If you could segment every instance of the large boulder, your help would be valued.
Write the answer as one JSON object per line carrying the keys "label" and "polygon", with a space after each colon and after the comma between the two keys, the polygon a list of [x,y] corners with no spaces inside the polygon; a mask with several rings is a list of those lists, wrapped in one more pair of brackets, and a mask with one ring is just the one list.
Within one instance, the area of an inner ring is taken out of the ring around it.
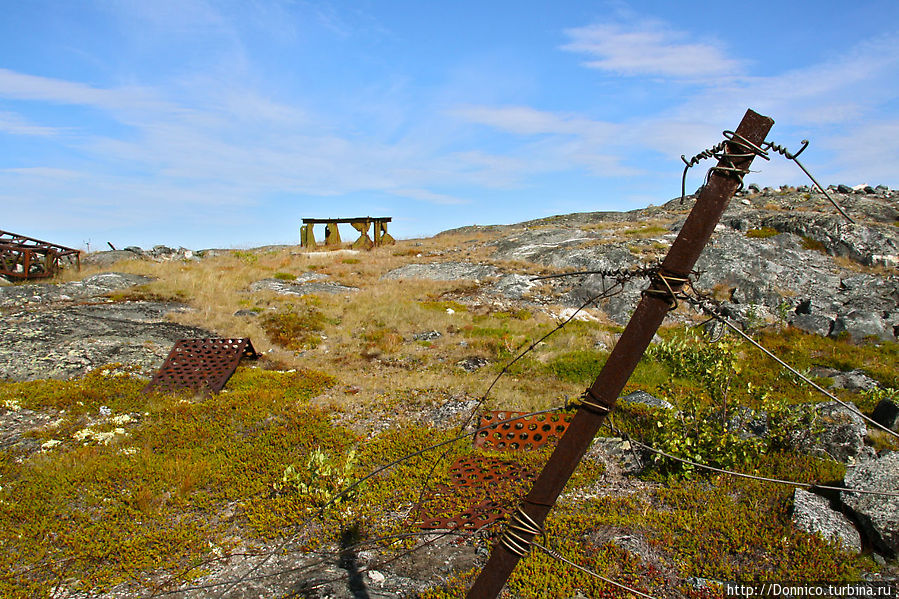
{"label": "large boulder", "polygon": [[807,448],[810,452],[824,455],[840,462],[850,464],[871,459],[876,454],[871,447],[866,446],[864,440],[867,433],[867,425],[859,412],[848,408],[837,402],[827,402],[815,406],[816,418],[812,426],[821,427],[821,432],[813,436],[810,444]]}
{"label": "large boulder", "polygon": [[865,340],[894,341],[895,337],[891,323],[884,320],[882,313],[870,311],[853,310],[848,313],[837,317],[829,334],[832,338],[847,334],[852,341],[857,343]]}
{"label": "large boulder", "polygon": [[[878,549],[894,554],[899,552],[899,497],[857,493],[842,491],[841,496],[842,501],[854,510],[863,529]],[[880,491],[894,494],[899,493],[899,452],[894,451],[883,454],[879,457],[848,468],[844,481],[846,487],[852,489]]]}
{"label": "large boulder", "polygon": [[798,488],[794,490],[794,506],[792,520],[795,526],[799,529],[812,534],[817,534],[826,540],[836,543],[847,551],[860,552],[862,548],[860,535],[851,522],[845,515],[832,509],[825,498]]}

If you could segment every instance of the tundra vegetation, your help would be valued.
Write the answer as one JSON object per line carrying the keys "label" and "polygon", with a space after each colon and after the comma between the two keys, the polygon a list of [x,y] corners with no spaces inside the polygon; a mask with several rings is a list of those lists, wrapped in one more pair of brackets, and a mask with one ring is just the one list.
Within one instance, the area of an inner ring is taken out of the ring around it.
{"label": "tundra vegetation", "polygon": [[[448,483],[446,467],[457,457],[474,452],[468,439],[449,445],[440,467],[432,468],[441,451],[420,455],[369,479],[338,500],[341,489],[399,457],[456,435],[462,418],[437,421],[436,410],[454,400],[470,408],[513,356],[557,326],[558,316],[536,305],[499,306],[478,301],[478,282],[382,279],[388,271],[411,261],[462,260],[490,265],[489,232],[467,232],[411,241],[353,256],[278,248],[225,252],[195,261],[126,261],[106,269],[152,276],[154,282],[114,296],[115,301],[169,300],[187,303],[191,310],[171,314],[172,319],[232,337],[249,337],[264,358],[241,366],[223,391],[209,396],[186,393],[142,393],[146,379],[127,365],[110,364],[73,380],[0,381],[0,405],[7,414],[25,410],[50,415],[49,423],[30,432],[41,450],[0,452],[0,590],[3,597],[48,597],[126,589],[134,596],[148,595],[172,575],[195,581],[212,572],[217,557],[270,548],[308,523],[299,540],[304,551],[334,550],[349,527],[362,539],[384,537],[372,550],[386,555],[421,542],[399,536],[415,530],[406,515],[419,498],[422,484]],[[567,559],[658,596],[715,597],[715,588],[700,590],[695,580],[850,581],[886,568],[868,553],[857,554],[791,525],[792,488],[708,473],[665,458],[650,459],[638,477],[610,484],[607,464],[587,458],[547,522],[547,542]],[[841,481],[843,464],[796,451],[790,441],[797,431],[814,435],[814,417],[803,407],[822,400],[735,336],[712,344],[684,319],[662,330],[624,391],[644,390],[675,405],[675,411],[621,403],[612,420],[616,429],[670,453],[722,468],[809,483]],[[572,321],[517,362],[493,389],[483,408],[530,412],[564,404],[593,381],[621,329],[601,316],[593,322]],[[812,366],[863,371],[890,393],[899,387],[899,346],[893,342],[861,343],[812,335],[775,323],[754,333],[761,342],[806,373]],[[535,551],[516,568],[507,592],[513,597],[624,596],[619,590]],[[353,293],[288,296],[246,288],[264,277],[288,281],[312,271],[359,290]],[[745,407],[768,413],[768,436],[744,436],[727,423]],[[425,598],[462,597],[476,570],[465,569],[434,583]],[[872,393],[838,390],[839,396],[870,413],[877,398]],[[545,451],[501,456],[537,470],[548,455]],[[624,229],[624,241],[655,236],[662,228],[655,224]],[[496,527],[464,543],[490,548]],[[457,364],[472,356],[487,364],[471,373]],[[448,513],[465,506],[462,496],[442,507]],[[877,437],[877,448],[897,448],[891,438]],[[777,232],[751,228],[746,235],[764,238]],[[90,268],[61,276],[70,279],[92,275]]]}

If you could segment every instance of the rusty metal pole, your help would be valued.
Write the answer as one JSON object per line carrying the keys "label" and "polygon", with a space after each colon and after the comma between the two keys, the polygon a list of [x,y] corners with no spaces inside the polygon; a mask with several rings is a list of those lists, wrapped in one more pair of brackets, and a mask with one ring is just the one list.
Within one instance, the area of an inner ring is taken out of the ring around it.
{"label": "rusty metal pole", "polygon": [[[695,205],[669,251],[659,271],[641,300],[603,368],[585,395],[585,399],[530,492],[524,499],[519,509],[532,524],[540,528],[592,441],[606,417],[615,406],[619,395],[672,305],[672,294],[679,291],[709,239],[729,202],[740,185],[740,177],[731,175],[725,170],[713,170]],[[467,599],[492,599],[498,596],[524,552],[513,551],[501,540],[495,546],[488,562],[467,594]],[[736,138],[741,137],[757,146],[763,142],[773,124],[773,120],[748,110],[736,131]],[[735,144],[729,144],[729,153],[743,156],[719,161],[718,168],[747,170],[754,156]],[[517,526],[513,535],[529,544],[535,534],[526,530],[535,526]]]}

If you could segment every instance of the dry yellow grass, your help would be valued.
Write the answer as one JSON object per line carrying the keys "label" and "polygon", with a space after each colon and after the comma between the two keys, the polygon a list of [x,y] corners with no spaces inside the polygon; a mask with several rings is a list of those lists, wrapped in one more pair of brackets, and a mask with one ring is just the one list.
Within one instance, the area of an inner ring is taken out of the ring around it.
{"label": "dry yellow grass", "polygon": [[[221,336],[250,338],[257,349],[283,368],[313,368],[333,374],[340,383],[316,401],[350,414],[389,404],[384,394],[405,398],[401,411],[414,411],[416,405],[407,398],[416,397],[421,402],[445,401],[447,396],[480,397],[512,351],[556,323],[549,315],[539,313],[525,321],[507,316],[493,316],[494,307],[455,303],[477,294],[478,284],[470,281],[385,280],[382,275],[404,264],[451,261],[488,262],[496,232],[472,231],[420,240],[410,240],[365,252],[305,250],[295,247],[236,250],[195,261],[123,261],[107,268],[85,267],[80,273],[66,271],[59,280],[73,280],[107,270],[152,276],[152,282],[116,295],[122,299],[167,298],[186,302],[192,310],[173,313],[169,317],[178,323],[204,328]],[[294,352],[271,342],[257,317],[235,316],[236,311],[251,309],[264,315],[310,302],[327,320],[317,347]],[[549,389],[541,378],[508,376],[492,393],[493,406],[510,409],[542,408],[578,391],[567,384]],[[329,281],[359,288],[359,292],[309,297],[280,296],[271,291],[247,292],[252,283],[264,278],[296,276],[315,271],[329,276]],[[563,333],[551,351],[541,348],[533,356],[542,362],[559,354],[600,340]],[[469,374],[456,365],[462,359],[474,356],[490,359],[490,366]],[[493,261],[507,270],[535,274],[548,270],[524,263]],[[413,341],[414,334],[436,330],[442,337],[425,342]]]}

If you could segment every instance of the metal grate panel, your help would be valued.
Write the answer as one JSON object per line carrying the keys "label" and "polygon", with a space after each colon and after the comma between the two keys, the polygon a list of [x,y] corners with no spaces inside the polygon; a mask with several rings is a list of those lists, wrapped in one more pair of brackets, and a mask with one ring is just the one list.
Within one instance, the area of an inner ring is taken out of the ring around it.
{"label": "metal grate panel", "polygon": [[[534,480],[535,474],[529,469],[514,463],[482,456],[467,456],[457,460],[450,468],[451,485],[440,485],[420,507],[418,520],[415,524],[421,529],[430,530],[448,529],[455,530],[476,530],[503,519],[514,509],[525,484]],[[433,515],[421,517],[426,512]],[[460,506],[470,505],[459,511]]]}
{"label": "metal grate panel", "polygon": [[162,390],[191,389],[196,391],[209,393],[221,391],[238,366],[241,358],[256,358],[257,354],[248,338],[232,339],[215,339],[185,339],[177,341],[164,363],[144,390]]}
{"label": "metal grate panel", "polygon": [[[519,418],[509,422],[498,424],[487,430],[482,430],[475,434],[474,444],[475,448],[505,451],[528,450],[541,447],[551,442],[555,443],[560,439],[567,429],[571,419],[571,414],[545,414],[527,418]],[[483,414],[480,418],[479,429],[490,426],[492,422],[499,422],[513,418],[517,415],[525,413],[519,412],[496,411]]]}

